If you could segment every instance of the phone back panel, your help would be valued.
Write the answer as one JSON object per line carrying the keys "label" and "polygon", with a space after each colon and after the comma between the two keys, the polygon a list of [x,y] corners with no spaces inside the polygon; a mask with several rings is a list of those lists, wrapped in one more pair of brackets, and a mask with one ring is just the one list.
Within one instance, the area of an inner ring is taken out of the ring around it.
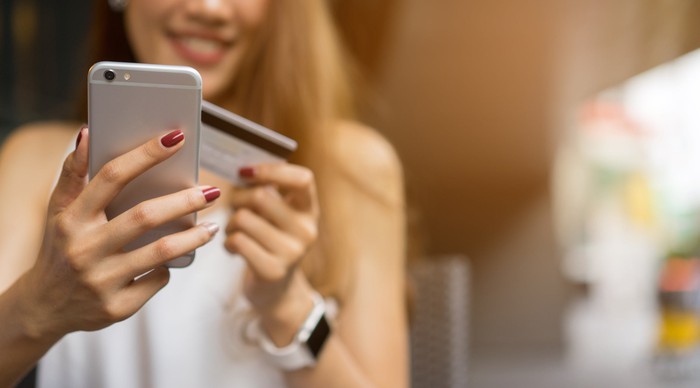
{"label": "phone back panel", "polygon": [[[89,102],[88,117],[90,133],[89,172],[91,178],[109,161],[137,147],[152,138],[180,128],[185,134],[185,143],[182,149],[172,157],[149,170],[128,184],[106,209],[107,218],[111,219],[141,202],[195,186],[198,180],[201,103],[201,78],[194,69],[187,67],[107,62],[101,62],[94,65],[89,72]],[[165,235],[188,229],[196,223],[196,214],[192,214],[168,223],[145,234],[125,247],[126,250],[132,250],[154,241]],[[194,257],[194,251],[190,255],[171,261],[168,266],[180,267],[189,265]],[[114,80],[105,79],[105,73],[108,69],[114,73]]]}

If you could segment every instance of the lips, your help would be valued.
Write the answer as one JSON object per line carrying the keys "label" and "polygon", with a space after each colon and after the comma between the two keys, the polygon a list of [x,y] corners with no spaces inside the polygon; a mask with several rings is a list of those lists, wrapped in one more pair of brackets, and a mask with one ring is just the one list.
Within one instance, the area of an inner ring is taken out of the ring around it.
{"label": "lips", "polygon": [[198,65],[213,65],[221,61],[231,44],[223,42],[222,40],[205,37],[190,35],[178,35],[171,37],[171,41],[176,52],[185,60]]}

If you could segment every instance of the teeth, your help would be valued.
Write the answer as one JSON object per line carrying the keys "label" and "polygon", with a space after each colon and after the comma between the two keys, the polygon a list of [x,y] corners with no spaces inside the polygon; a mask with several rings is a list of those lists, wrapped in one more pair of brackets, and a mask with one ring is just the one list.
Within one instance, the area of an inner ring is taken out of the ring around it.
{"label": "teeth", "polygon": [[186,38],[182,38],[181,41],[189,50],[201,53],[202,54],[214,54],[222,48],[222,44],[217,41],[192,37],[188,37]]}

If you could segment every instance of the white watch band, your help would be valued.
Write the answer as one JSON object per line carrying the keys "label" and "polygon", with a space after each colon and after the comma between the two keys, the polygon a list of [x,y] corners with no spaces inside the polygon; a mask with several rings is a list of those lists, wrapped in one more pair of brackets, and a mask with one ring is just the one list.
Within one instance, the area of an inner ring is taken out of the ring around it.
{"label": "white watch band", "polygon": [[316,357],[320,351],[326,339],[330,334],[330,329],[327,321],[325,317],[326,308],[325,303],[321,295],[314,291],[313,298],[314,306],[289,345],[280,348],[273,343],[264,332],[260,326],[259,318],[254,320],[249,328],[252,332],[252,338],[256,338],[267,360],[281,369],[288,371],[296,370],[316,365]]}

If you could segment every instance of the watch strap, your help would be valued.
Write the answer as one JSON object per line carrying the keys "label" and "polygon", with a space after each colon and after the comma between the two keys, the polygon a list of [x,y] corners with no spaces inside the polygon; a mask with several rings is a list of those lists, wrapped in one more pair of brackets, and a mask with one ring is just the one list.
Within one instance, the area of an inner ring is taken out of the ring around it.
{"label": "watch strap", "polygon": [[268,361],[283,370],[289,371],[296,370],[315,365],[318,357],[330,333],[331,329],[326,316],[326,305],[321,295],[314,291],[313,296],[314,306],[295,335],[291,343],[283,347],[277,347],[268,337],[260,325],[259,319],[254,320],[251,327],[253,337],[257,338],[259,345]]}

